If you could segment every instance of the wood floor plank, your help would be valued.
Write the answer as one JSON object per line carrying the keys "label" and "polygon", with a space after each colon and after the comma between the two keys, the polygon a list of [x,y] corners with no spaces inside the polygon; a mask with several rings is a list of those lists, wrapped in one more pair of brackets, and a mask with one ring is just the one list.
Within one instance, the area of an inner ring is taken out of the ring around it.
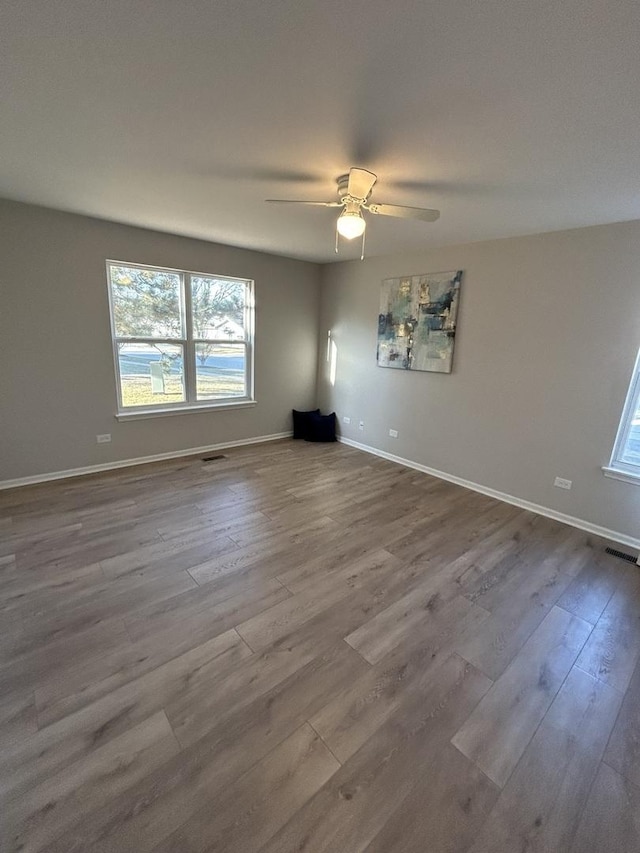
{"label": "wood floor plank", "polygon": [[179,748],[165,714],[161,711],[71,766],[66,767],[64,771],[5,803],[3,823],[3,849],[10,853],[33,853],[45,849],[66,829],[77,820],[79,811],[91,808],[101,803],[107,791],[111,797],[118,791],[125,790],[155,767],[159,766],[178,752]]}
{"label": "wood floor plank", "polygon": [[182,569],[187,570],[217,555],[228,554],[238,549],[237,544],[227,536],[216,536],[204,528],[195,533],[189,533],[167,540],[159,538],[111,556],[101,556],[100,561],[101,567],[108,578],[133,573],[146,566],[153,565],[154,571],[158,573],[163,569],[170,572]]}
{"label": "wood floor plank", "polygon": [[[459,549],[464,556],[468,543],[476,543],[486,535],[490,536],[495,524],[485,517],[482,523],[476,522],[467,538],[461,535],[462,545],[458,539],[453,546],[448,545],[444,552],[436,550],[426,561],[417,563],[425,575],[424,584],[413,589],[391,607],[363,626],[345,639],[372,664],[378,661],[406,636],[418,628],[426,612],[436,604],[456,595],[464,586],[463,578],[467,575],[469,567],[465,559],[456,558]],[[528,629],[520,629],[524,635],[522,643],[555,601],[562,588],[557,571],[554,571],[554,584],[544,580],[539,581],[536,573],[533,583],[537,584],[536,593],[540,585],[548,587],[544,601],[533,603],[540,603],[540,608],[529,608],[527,614],[532,622]],[[513,648],[509,647],[502,654],[498,664],[493,666],[496,678],[518,647],[514,642]],[[508,574],[514,563],[510,556],[501,566],[498,574],[500,578]],[[525,608],[531,604],[526,594],[523,598]],[[397,553],[393,545],[389,547],[392,553]],[[476,547],[476,556],[481,551]],[[410,562],[414,561],[415,553]],[[491,668],[487,662],[487,669]]]}
{"label": "wood floor plank", "polygon": [[74,595],[78,590],[86,588],[90,589],[105,579],[99,562],[67,571],[62,570],[35,576],[26,576],[21,570],[11,576],[0,573],[0,617],[4,626],[11,619],[20,619],[58,607],[65,603],[69,594]]}
{"label": "wood floor plank", "polygon": [[445,602],[455,596],[456,590],[453,586],[443,587],[441,573],[435,572],[411,591],[347,636],[344,640],[355,649],[372,665],[380,661],[403,641],[408,636],[423,627],[425,621]]}
{"label": "wood floor plank", "polygon": [[159,523],[157,529],[160,536],[164,539],[170,539],[199,531],[205,528],[210,532],[214,532],[223,535],[229,535],[229,530],[241,529],[244,524],[251,526],[269,520],[258,508],[259,504],[255,501],[230,501],[205,511],[200,505],[195,505],[195,512],[185,519],[168,519]]}
{"label": "wood floor plank", "polygon": [[242,659],[249,650],[236,633],[231,630],[203,640],[187,633],[169,632],[170,636],[155,636],[136,642],[125,642],[109,653],[91,658],[84,663],[68,670],[63,676],[52,679],[43,679],[36,691],[36,701],[40,726],[45,726],[68,715],[85,706],[156,669],[181,658],[184,662],[190,653],[205,660],[211,650],[211,658],[230,649]]}
{"label": "wood floor plank", "polygon": [[621,564],[621,581],[605,608],[579,658],[578,666],[590,674],[602,680],[619,690],[626,691],[635,667],[640,657],[640,576],[635,568]]}
{"label": "wood floor plank", "polygon": [[205,585],[210,582],[231,574],[248,573],[258,570],[261,577],[274,577],[286,569],[287,565],[297,565],[304,560],[303,554],[309,556],[326,549],[328,541],[345,535],[345,531],[326,515],[310,522],[307,518],[303,523],[296,523],[290,528],[291,534],[281,532],[271,533],[266,537],[259,537],[243,545],[236,545],[235,549],[194,565],[189,571],[198,584]]}
{"label": "wood floor plank", "polygon": [[198,586],[186,571],[177,571],[171,574],[154,575],[150,572],[133,576],[126,576],[76,588],[75,595],[69,591],[64,604],[52,616],[47,609],[22,617],[17,623],[14,619],[0,634],[0,663],[6,662],[66,637],[71,637],[97,625],[104,624],[113,619],[120,620],[131,615],[141,608],[147,608]]}
{"label": "wood floor plank", "polygon": [[341,766],[308,724],[304,724],[218,797],[213,812],[209,805],[193,816],[165,842],[156,847],[154,853],[192,853],[225,849],[225,853],[247,853],[258,850],[279,829]]}
{"label": "wood floor plank", "polygon": [[[37,781],[51,776],[160,710],[177,696],[192,695],[241,663],[251,652],[232,629],[224,634],[106,693],[97,701],[80,703],[74,695],[56,706],[39,710],[40,730],[6,748],[0,758],[0,794],[14,797],[25,791]],[[47,710],[54,720],[47,725],[42,725],[47,718]]]}
{"label": "wood floor plank", "polygon": [[256,614],[268,609],[291,595],[277,580],[268,579],[240,587],[228,588],[223,595],[218,587],[204,590],[197,586],[157,604],[153,604],[126,619],[125,623],[130,637],[134,641],[162,633],[175,628],[177,623],[182,623],[193,634],[211,637],[241,623]]}
{"label": "wood floor plank", "polygon": [[450,656],[455,638],[459,632],[476,625],[488,615],[460,596],[448,605],[438,609],[425,627],[408,641],[398,646],[378,664],[372,667],[324,706],[310,721],[313,726],[341,762],[347,761],[380,727],[394,716],[403,703],[421,693],[427,695],[433,678],[433,673],[445,658]]}
{"label": "wood floor plank", "polygon": [[375,545],[363,551],[362,542],[347,543],[339,539],[325,554],[308,560],[288,570],[277,575],[278,580],[294,594],[312,589],[319,579],[340,585],[343,581],[351,587],[376,578],[385,576],[387,572],[401,566],[401,561],[388,551]]}
{"label": "wood floor plank", "polygon": [[602,763],[583,813],[583,819],[569,853],[635,853],[640,850],[640,789],[624,778],[606,764]]}
{"label": "wood floor plank", "polygon": [[230,703],[225,712],[211,717],[206,735],[196,740],[181,753],[125,793],[86,815],[83,823],[61,837],[49,853],[79,853],[88,849],[95,853],[146,853],[163,842],[192,815],[211,804],[220,792],[226,789],[300,727],[320,706],[329,691],[340,690],[366,666],[356,654],[342,643],[334,646],[325,654],[311,661],[271,689],[257,696],[248,705]]}
{"label": "wood floor plank", "polygon": [[620,713],[607,748],[604,760],[614,769],[640,789],[640,663],[638,663],[625,696]]}
{"label": "wood floor plank", "polygon": [[[378,730],[357,753],[338,770],[316,795],[303,806],[263,849],[265,853],[300,850],[310,853],[337,851],[362,851],[376,838],[425,775],[425,769],[435,762],[444,767],[443,753],[453,732],[487,690],[490,682],[470,665],[453,655],[440,668],[428,695],[404,706],[403,711]],[[444,771],[440,777],[446,787],[452,786],[452,781]],[[477,794],[479,800],[486,803],[484,786]],[[459,809],[459,818],[464,821],[464,810]],[[469,762],[463,761],[466,773]],[[465,780],[458,779],[462,788]],[[471,808],[474,821],[476,812]]]}
{"label": "wood floor plank", "polygon": [[9,691],[0,697],[0,758],[10,749],[29,740],[37,730],[38,724],[34,691],[26,689]]}
{"label": "wood floor plank", "polygon": [[[237,625],[237,631],[254,651],[263,649],[295,630],[299,626],[328,610],[348,595],[351,590],[374,582],[379,578],[383,578],[398,566],[398,559],[381,548],[350,561],[341,559],[342,567],[336,571],[325,571],[320,575],[300,585],[294,583],[300,590],[268,610],[261,613],[244,622]],[[279,576],[278,581],[283,582]]]}
{"label": "wood floor plank", "polygon": [[567,678],[471,848],[469,853],[501,853],[508,850],[526,850],[532,853],[555,853],[569,850],[575,836],[588,795],[598,770],[601,758],[623,697],[617,691],[574,667]]}
{"label": "wood floor plank", "polygon": [[532,554],[523,553],[513,563],[509,557],[506,561],[507,573],[500,583],[495,584],[495,576],[481,585],[474,593],[468,593],[469,599],[492,614],[473,637],[462,640],[457,647],[458,652],[494,680],[499,677],[558,600],[571,581],[571,577],[562,573],[562,548],[557,552],[553,545],[556,540],[551,538],[548,546],[552,553],[541,561],[536,547]]}
{"label": "wood floor plank", "polygon": [[294,545],[314,539],[318,533],[322,535],[327,535],[329,530],[340,531],[342,526],[327,515],[320,515],[314,511],[306,513],[295,525],[288,518],[283,521],[275,521],[271,519],[264,513],[268,521],[263,525],[256,525],[252,528],[234,529],[228,534],[240,548],[253,545],[259,545],[263,547],[270,542],[280,541]]}
{"label": "wood floor plank", "polygon": [[592,630],[589,624],[555,606],[503,674],[496,682],[452,740],[453,744],[499,786],[503,787],[518,762]]}
{"label": "wood floor plank", "polygon": [[[357,655],[329,635],[323,643],[319,642],[315,632],[305,634],[296,642],[289,636],[283,642],[251,657],[215,684],[204,684],[204,690],[199,690],[199,694],[185,693],[176,697],[165,705],[166,711],[178,739],[183,746],[192,744],[209,732],[217,721],[258,699],[314,663],[321,665],[327,656],[330,660],[337,655],[337,660],[347,666],[353,666],[351,662]],[[365,668],[364,662],[358,659],[362,665],[359,669]]]}
{"label": "wood floor plank", "polygon": [[238,632],[252,650],[257,651],[268,647],[279,638],[288,634],[297,627],[330,608],[335,603],[349,594],[349,588],[330,584],[318,592],[317,588],[290,596],[267,610],[237,625]]}
{"label": "wood floor plank", "polygon": [[437,756],[437,761],[430,763],[428,772],[414,778],[412,790],[375,837],[365,848],[366,853],[426,853],[448,853],[452,851],[465,851],[473,841],[495,802],[498,790],[485,775],[450,744],[446,744]]}
{"label": "wood floor plank", "polygon": [[38,685],[50,680],[63,677],[70,671],[114,650],[129,642],[129,637],[124,624],[121,620],[114,619],[88,628],[80,633],[54,640],[43,647],[39,647],[0,666],[0,692],[25,689],[35,689]]}
{"label": "wood floor plank", "polygon": [[473,601],[490,610],[498,609],[520,585],[527,575],[537,575],[539,571],[533,571],[534,568],[552,569],[558,572],[562,563],[564,531],[560,525],[547,523],[525,516],[512,537],[517,546],[513,551],[507,553],[498,563],[494,563],[489,571],[484,571],[474,578],[461,577],[461,584],[466,595]]}
{"label": "wood floor plank", "polygon": [[590,547],[587,551],[587,563],[564,592],[558,601],[559,606],[595,625],[599,619],[621,581],[621,574],[618,560]]}
{"label": "wood floor plank", "polygon": [[18,566],[25,571],[44,568],[69,569],[108,559],[114,556],[121,555],[132,549],[145,546],[161,540],[153,525],[146,527],[132,523],[126,533],[120,530],[116,536],[111,530],[107,530],[96,536],[85,538],[76,537],[73,543],[52,552],[47,548],[20,551],[16,553]]}

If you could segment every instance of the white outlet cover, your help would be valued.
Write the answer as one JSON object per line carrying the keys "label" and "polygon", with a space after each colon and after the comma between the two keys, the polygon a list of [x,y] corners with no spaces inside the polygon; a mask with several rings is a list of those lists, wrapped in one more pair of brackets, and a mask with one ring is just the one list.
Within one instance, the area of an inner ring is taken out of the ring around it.
{"label": "white outlet cover", "polygon": [[561,477],[556,477],[554,481],[554,486],[558,487],[563,489],[570,490],[572,486],[572,481]]}
{"label": "white outlet cover", "polygon": [[350,417],[346,416],[344,416],[343,419],[343,423],[348,424],[350,424],[351,420]]}

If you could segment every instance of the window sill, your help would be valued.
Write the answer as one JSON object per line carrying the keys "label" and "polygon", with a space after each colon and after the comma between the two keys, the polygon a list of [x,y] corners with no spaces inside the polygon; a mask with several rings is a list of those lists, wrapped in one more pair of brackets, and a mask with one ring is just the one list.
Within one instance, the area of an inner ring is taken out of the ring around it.
{"label": "window sill", "polygon": [[236,402],[231,402],[227,401],[205,405],[185,406],[138,410],[127,412],[119,412],[115,414],[115,418],[119,421],[127,421],[169,416],[226,410],[238,409],[252,407],[258,404],[256,400],[241,400]]}
{"label": "window sill", "polygon": [[601,467],[605,476],[614,479],[640,486],[640,473],[635,473],[605,466]]}

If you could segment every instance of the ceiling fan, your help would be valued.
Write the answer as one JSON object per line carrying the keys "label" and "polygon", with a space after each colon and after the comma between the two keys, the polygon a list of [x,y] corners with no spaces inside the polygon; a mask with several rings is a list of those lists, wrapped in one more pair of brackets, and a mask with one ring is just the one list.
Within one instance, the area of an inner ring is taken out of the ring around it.
{"label": "ceiling fan", "polygon": [[300,204],[336,208],[344,208],[337,219],[335,251],[338,252],[338,240],[340,235],[349,240],[362,236],[363,240],[362,245],[361,259],[364,259],[364,251],[366,222],[362,214],[363,209],[373,214],[433,222],[439,218],[440,211],[382,203],[373,203],[368,201],[378,176],[364,169],[353,167],[348,173],[337,178],[338,201],[333,202],[272,199],[266,199],[268,203]]}

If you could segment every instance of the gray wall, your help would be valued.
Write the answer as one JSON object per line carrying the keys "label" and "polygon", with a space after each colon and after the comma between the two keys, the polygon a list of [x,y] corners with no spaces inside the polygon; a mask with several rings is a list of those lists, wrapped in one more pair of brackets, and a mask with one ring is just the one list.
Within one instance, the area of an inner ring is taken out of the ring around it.
{"label": "gray wall", "polygon": [[[608,463],[623,403],[640,341],[640,221],[528,237],[449,247],[410,255],[381,257],[323,267],[319,351],[319,403],[323,409],[351,417],[351,425],[339,425],[344,436],[430,467],[636,538],[640,537],[640,487],[603,477],[601,466]],[[380,281],[384,278],[462,268],[464,272],[453,373],[447,375],[378,368],[375,363]],[[338,347],[336,383],[332,388],[325,356],[327,329]],[[571,492],[552,486],[555,475],[574,481]],[[389,427],[399,430],[398,440],[388,437]],[[365,420],[364,432],[358,431],[358,419]]]}
{"label": "gray wall", "polygon": [[[640,338],[640,222],[444,248],[411,255],[382,257],[319,267],[311,264],[10,202],[0,200],[0,481],[282,432],[289,428],[289,409],[313,407],[316,400],[316,364],[318,404],[353,420],[341,429],[347,437],[456,476],[632,536],[640,536],[640,487],[604,478],[599,466],[607,464]],[[256,279],[256,407],[119,422],[114,417],[116,403],[104,263],[107,257]],[[382,278],[456,268],[465,269],[453,374],[412,373],[377,368],[375,361],[379,287]],[[325,351],[328,328],[338,347],[337,384],[330,386]],[[552,487],[556,474],[574,481],[570,493]],[[96,445],[95,434],[111,432],[112,444]],[[399,430],[399,439],[388,438],[389,427]],[[357,430],[357,420],[365,420],[365,432]]]}
{"label": "gray wall", "polygon": [[[145,230],[7,201],[0,201],[0,480],[10,479],[277,433],[290,429],[290,409],[311,407],[315,401],[319,270],[317,265]],[[116,396],[105,271],[105,258],[251,278],[256,281],[256,351],[255,384],[257,406],[245,409],[194,413],[119,423],[115,418]],[[112,433],[112,444],[97,445],[95,438],[99,433]]]}

